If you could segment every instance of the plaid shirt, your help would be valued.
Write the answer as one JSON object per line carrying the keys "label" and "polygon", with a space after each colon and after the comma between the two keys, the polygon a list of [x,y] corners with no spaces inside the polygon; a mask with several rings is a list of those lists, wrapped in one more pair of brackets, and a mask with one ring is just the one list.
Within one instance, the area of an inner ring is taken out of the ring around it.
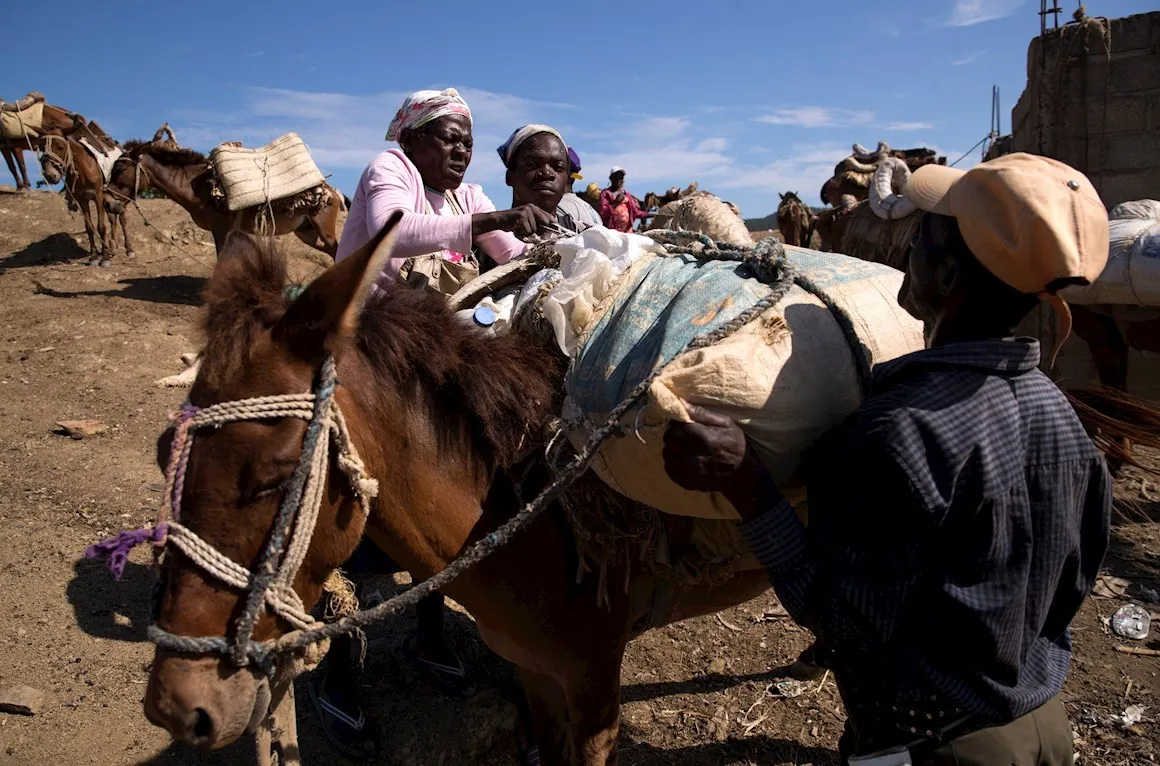
{"label": "plaid shirt", "polygon": [[810,525],[807,532],[781,497],[768,511],[741,526],[744,537],[767,569],[777,592],[792,617],[813,630],[829,654],[850,716],[863,729],[925,734],[959,714],[1005,724],[1050,700],[1063,686],[1071,653],[1068,625],[1092,587],[1109,541],[1111,482],[1105,464],[1061,392],[1038,368],[1039,344],[1030,338],[953,343],[907,355],[876,368],[873,395],[844,423],[821,439],[810,462],[816,474],[808,477]]}

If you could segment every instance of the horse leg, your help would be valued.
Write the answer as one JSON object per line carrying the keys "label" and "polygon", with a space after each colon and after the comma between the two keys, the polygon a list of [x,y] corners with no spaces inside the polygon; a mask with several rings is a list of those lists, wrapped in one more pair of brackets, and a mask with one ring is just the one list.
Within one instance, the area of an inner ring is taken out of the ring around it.
{"label": "horse leg", "polygon": [[2,153],[9,170],[13,177],[15,182],[17,191],[19,191],[23,188],[16,164],[14,158],[15,150],[4,147],[0,151]]}
{"label": "horse leg", "polygon": [[102,186],[98,186],[95,195],[95,202],[97,210],[97,219],[98,231],[102,247],[102,257],[100,261],[100,266],[105,267],[111,266],[111,258],[114,253],[113,238],[113,231],[109,228],[108,215],[104,205],[104,198]]}
{"label": "horse leg", "polygon": [[126,221],[126,215],[124,211],[116,216],[118,222],[122,233],[125,249],[126,258],[134,258],[134,252],[128,233]]}
{"label": "horse leg", "polygon": [[[549,676],[519,667],[519,672],[527,703],[527,716],[530,727],[526,741],[529,746],[535,745],[540,763],[549,764],[565,763],[567,758],[568,736],[568,708],[564,690],[556,680]],[[529,753],[520,754],[530,761]]]}
{"label": "horse leg", "polygon": [[95,226],[89,206],[91,200],[85,199],[77,199],[75,195],[71,195],[81,212],[89,242],[89,258],[88,265],[98,265],[100,261],[100,254],[97,249],[95,234]]}
{"label": "horse leg", "polygon": [[601,766],[617,764],[617,741],[620,719],[620,675],[624,649],[623,644],[613,652],[612,657],[588,657],[581,667],[576,669],[576,675],[568,680],[566,688],[573,755],[571,762],[583,766]]}
{"label": "horse leg", "polygon": [[31,190],[31,186],[29,177],[24,158],[24,150],[19,148],[14,148],[13,151],[16,163],[23,181],[22,186],[18,179],[18,191],[21,187],[26,190]]}

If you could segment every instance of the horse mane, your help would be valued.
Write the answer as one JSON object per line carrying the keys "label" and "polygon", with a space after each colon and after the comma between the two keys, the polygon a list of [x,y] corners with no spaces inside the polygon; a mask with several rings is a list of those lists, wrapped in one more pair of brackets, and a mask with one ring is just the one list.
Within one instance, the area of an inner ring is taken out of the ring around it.
{"label": "horse mane", "polygon": [[226,246],[230,254],[220,257],[203,294],[203,299],[207,308],[203,315],[202,328],[206,343],[200,375],[215,389],[219,389],[225,378],[244,368],[249,360],[251,350],[260,334],[271,329],[287,310],[291,301],[282,293],[287,280],[287,264],[272,242],[260,242],[250,237],[231,236]]}
{"label": "horse mane", "polygon": [[559,408],[563,375],[562,358],[548,347],[522,335],[489,337],[458,319],[448,307],[444,296],[421,290],[398,288],[382,292],[367,304],[360,323],[358,346],[377,373],[394,384],[395,391],[406,394],[418,379],[423,385],[422,390],[439,395],[432,414],[444,431],[455,430],[454,420],[466,421],[474,442],[487,447],[496,463],[505,467],[516,460],[525,447],[540,437],[539,429]]}
{"label": "horse mane", "polygon": [[[539,438],[539,429],[560,407],[563,359],[545,346],[522,336],[489,337],[458,319],[447,307],[445,297],[420,290],[398,288],[382,292],[368,301],[361,318],[356,344],[380,382],[371,396],[403,396],[409,407],[428,406],[440,433],[456,438],[469,437],[475,448],[485,448],[496,465],[511,465],[531,439]],[[287,263],[274,244],[236,235],[231,237],[203,295],[206,306],[203,323],[206,344],[199,378],[214,390],[247,366],[254,343],[283,317],[291,302],[283,293],[287,280]]]}
{"label": "horse mane", "polygon": [[183,147],[173,147],[154,142],[135,142],[127,142],[126,146],[133,143],[137,152],[151,155],[160,163],[166,165],[177,165],[184,166],[196,164],[207,164],[209,161],[206,155],[195,150]]}

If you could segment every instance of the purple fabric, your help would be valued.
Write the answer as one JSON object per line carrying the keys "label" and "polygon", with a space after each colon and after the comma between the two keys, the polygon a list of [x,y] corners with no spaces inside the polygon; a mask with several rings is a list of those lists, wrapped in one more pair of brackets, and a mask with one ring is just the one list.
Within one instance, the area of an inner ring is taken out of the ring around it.
{"label": "purple fabric", "polygon": [[567,149],[569,160],[569,174],[579,174],[582,168],[581,167],[580,159],[577,153],[571,147],[567,147]]}
{"label": "purple fabric", "polygon": [[86,559],[107,559],[109,568],[117,582],[121,580],[129,553],[136,546],[149,541],[159,545],[166,539],[169,525],[163,522],[154,527],[121,532],[117,535],[90,546],[83,552]]}

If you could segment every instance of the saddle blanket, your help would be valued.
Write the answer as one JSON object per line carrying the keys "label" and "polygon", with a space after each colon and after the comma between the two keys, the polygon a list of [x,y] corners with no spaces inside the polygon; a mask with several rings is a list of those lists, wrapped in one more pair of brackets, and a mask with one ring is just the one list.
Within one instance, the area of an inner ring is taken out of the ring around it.
{"label": "saddle blanket", "polygon": [[104,149],[95,145],[87,138],[82,137],[79,141],[89,153],[97,162],[100,167],[104,183],[107,184],[110,182],[113,169],[116,160],[122,156],[123,150],[119,147],[115,146],[109,149]]}

